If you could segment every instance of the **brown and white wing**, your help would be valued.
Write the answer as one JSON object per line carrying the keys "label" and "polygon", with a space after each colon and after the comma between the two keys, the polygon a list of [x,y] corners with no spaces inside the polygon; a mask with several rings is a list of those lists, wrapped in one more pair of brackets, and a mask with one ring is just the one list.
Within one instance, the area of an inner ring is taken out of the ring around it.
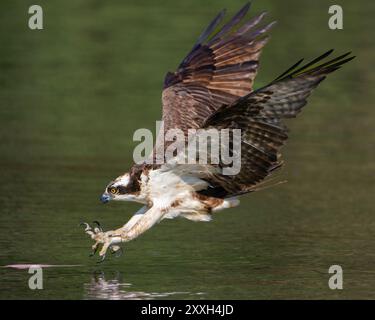
{"label": "brown and white wing", "polygon": [[258,66],[260,53],[267,40],[264,34],[268,31],[272,24],[262,27],[257,26],[266,13],[259,15],[247,22],[241,23],[249,8],[250,4],[246,4],[231,20],[215,33],[214,32],[224,15],[224,10],[212,21],[202,34],[190,52],[179,66],[176,72],[167,74],[165,78],[164,87],[162,95],[164,130],[177,128],[182,130],[186,133],[188,129],[200,128],[208,117],[223,105],[231,104],[239,98],[251,92]]}
{"label": "brown and white wing", "polygon": [[266,178],[276,169],[282,165],[280,150],[287,139],[287,129],[282,120],[286,118],[293,118],[300,112],[312,90],[330,73],[338,69],[342,65],[355,57],[347,57],[349,53],[342,55],[327,62],[321,61],[334,51],[331,50],[300,68],[298,66],[302,60],[297,63],[268,85],[241,98],[231,105],[223,106],[205,122],[204,127],[222,129],[226,128],[235,129],[241,129],[241,169],[238,174],[232,176],[219,174],[209,178],[212,189],[204,191],[208,194],[226,196],[254,191],[259,187],[259,183]]}

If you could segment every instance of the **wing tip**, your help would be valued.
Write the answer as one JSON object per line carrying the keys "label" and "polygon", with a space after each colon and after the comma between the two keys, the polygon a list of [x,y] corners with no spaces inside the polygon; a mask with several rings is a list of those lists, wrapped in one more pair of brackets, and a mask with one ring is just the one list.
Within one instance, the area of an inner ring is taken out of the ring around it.
{"label": "wing tip", "polygon": [[[353,52],[349,51],[337,57],[330,60],[317,65],[316,64],[322,61],[333,53],[335,49],[330,49],[318,57],[309,62],[304,65],[297,68],[302,62],[305,59],[301,59],[291,67],[284,72],[274,80],[270,83],[274,83],[285,79],[289,77],[291,78],[300,76],[304,74],[313,74],[317,73],[326,74],[330,73],[336,70],[344,64],[354,59],[357,56],[353,56],[345,58]],[[311,66],[316,65],[313,67]]]}

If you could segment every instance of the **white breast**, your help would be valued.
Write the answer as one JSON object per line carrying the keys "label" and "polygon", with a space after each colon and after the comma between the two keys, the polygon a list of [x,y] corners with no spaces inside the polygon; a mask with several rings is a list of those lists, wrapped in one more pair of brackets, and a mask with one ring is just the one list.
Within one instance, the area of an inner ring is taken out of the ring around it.
{"label": "white breast", "polygon": [[196,190],[200,190],[203,188],[207,188],[208,183],[196,177],[187,175],[185,176],[180,176],[172,171],[159,170],[150,171],[147,186],[149,197],[153,204],[166,211],[164,218],[174,218],[181,215],[187,218],[194,220],[205,221],[210,220],[210,216],[205,213],[204,204],[200,202],[197,198],[192,196]]}

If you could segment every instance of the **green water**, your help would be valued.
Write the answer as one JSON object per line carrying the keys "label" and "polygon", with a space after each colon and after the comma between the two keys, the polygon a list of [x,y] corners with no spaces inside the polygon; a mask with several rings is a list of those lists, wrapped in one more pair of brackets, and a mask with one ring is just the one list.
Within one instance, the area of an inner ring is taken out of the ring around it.
{"label": "green water", "polygon": [[[309,105],[299,118],[289,123],[291,129],[290,140],[283,152],[287,163],[282,175],[290,182],[281,186],[243,197],[241,207],[218,213],[210,223],[195,223],[180,219],[163,222],[127,245],[123,256],[98,265],[88,255],[91,242],[78,226],[79,221],[100,220],[106,229],[120,227],[140,206],[130,203],[113,203],[103,206],[97,199],[109,181],[128,169],[132,162],[133,132],[141,127],[153,129],[160,116],[162,81],[166,70],[173,70],[189,49],[200,32],[217,12],[226,6],[231,14],[243,5],[244,1],[144,1],[112,1],[86,0],[42,2],[44,13],[44,31],[30,31],[27,26],[27,8],[36,1],[2,0],[0,14],[0,265],[23,263],[72,264],[81,266],[44,269],[44,289],[31,291],[27,284],[30,275],[24,270],[0,268],[0,298],[41,299],[141,298],[210,299],[322,299],[375,298],[375,222],[374,215],[375,153],[374,62],[373,17],[375,6],[373,1],[339,1],[344,10],[344,30],[332,31],[327,27],[329,1],[255,1],[252,12],[270,11],[270,19],[278,19],[271,41],[264,50],[257,86],[264,85],[301,57],[312,58],[333,47],[340,53],[352,50],[358,58],[332,76],[311,96]],[[328,267],[335,264],[342,266],[344,273],[344,290],[328,289]]]}

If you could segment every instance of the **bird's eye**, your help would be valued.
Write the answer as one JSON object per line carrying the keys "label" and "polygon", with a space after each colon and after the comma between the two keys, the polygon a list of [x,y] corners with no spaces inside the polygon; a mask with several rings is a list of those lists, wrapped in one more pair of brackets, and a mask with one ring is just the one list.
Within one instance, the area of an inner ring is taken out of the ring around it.
{"label": "bird's eye", "polygon": [[109,187],[109,191],[111,194],[115,194],[118,193],[118,189],[115,187],[111,187],[110,189]]}

